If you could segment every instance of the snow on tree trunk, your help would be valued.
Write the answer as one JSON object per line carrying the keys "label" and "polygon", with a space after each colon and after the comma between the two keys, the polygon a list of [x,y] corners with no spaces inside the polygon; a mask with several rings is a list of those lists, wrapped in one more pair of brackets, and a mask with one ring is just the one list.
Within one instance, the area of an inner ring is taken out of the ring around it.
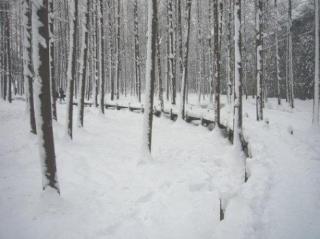
{"label": "snow on tree trunk", "polygon": [[263,120],[263,96],[262,83],[263,79],[262,70],[262,3],[263,5],[262,0],[257,0],[256,7],[255,5],[256,16],[255,20],[256,30],[256,76],[257,86],[256,107],[256,111],[257,119],[258,121]]}
{"label": "snow on tree trunk", "polygon": [[82,77],[80,81],[80,95],[78,103],[78,126],[79,128],[83,127],[84,123],[84,111],[85,85],[87,73],[88,57],[88,47],[89,49],[88,43],[90,23],[89,20],[90,0],[86,0],[87,2],[86,18],[85,16],[86,21],[85,40],[84,46],[83,65],[84,63],[83,68]]}
{"label": "snow on tree trunk", "polygon": [[313,114],[313,125],[317,127],[319,126],[319,0],[315,0],[315,67],[314,86],[314,95]]}
{"label": "snow on tree trunk", "polygon": [[185,111],[187,89],[188,69],[188,64],[189,46],[190,32],[191,12],[191,5],[192,1],[191,0],[187,0],[186,13],[187,13],[186,20],[186,36],[184,49],[183,64],[183,68],[181,84],[181,103],[180,101],[181,107],[180,111],[182,119],[185,119],[186,112]]}
{"label": "snow on tree trunk", "polygon": [[50,60],[49,25],[49,18],[48,13],[49,11],[48,0],[37,0],[33,1],[32,34],[34,35],[32,48],[33,52],[33,59],[35,75],[35,90],[36,112],[36,116],[39,144],[39,149],[42,168],[42,182],[43,190],[49,188],[53,189],[60,194],[59,184],[57,179],[56,164],[54,142],[52,124],[52,115],[50,89]]}
{"label": "snow on tree trunk", "polygon": [[26,0],[26,6],[25,10],[27,35],[26,44],[26,55],[25,53],[27,60],[25,65],[24,63],[24,69],[25,73],[24,74],[26,77],[25,81],[26,85],[26,99],[28,111],[30,130],[31,133],[36,134],[36,124],[34,106],[33,80],[34,74],[32,56],[32,7],[31,2],[30,0]]}
{"label": "snow on tree trunk", "polygon": [[73,134],[73,103],[74,89],[74,85],[76,74],[76,43],[78,34],[77,20],[78,22],[78,0],[74,0],[74,7],[71,3],[71,10],[72,14],[74,11],[73,21],[74,22],[70,24],[70,35],[71,37],[69,54],[68,67],[68,71],[67,75],[68,79],[67,100],[67,125],[66,123],[67,129],[67,134],[72,140]]}
{"label": "snow on tree trunk", "polygon": [[146,69],[145,78],[146,82],[145,101],[145,107],[143,127],[143,147],[145,151],[151,153],[152,137],[153,110],[154,90],[154,85],[156,76],[155,67],[156,62],[155,61],[156,52],[157,32],[157,0],[148,0],[148,30],[147,35],[148,39],[147,40]]}
{"label": "snow on tree trunk", "polygon": [[241,46],[241,0],[235,0],[234,15],[235,34],[234,38],[235,56],[235,61],[234,67],[235,72],[234,93],[234,137],[233,141],[236,148],[241,146],[240,136],[242,133],[242,69]]}
{"label": "snow on tree trunk", "polygon": [[51,55],[50,62],[50,67],[51,81],[50,83],[51,99],[52,115],[53,119],[57,121],[57,116],[56,97],[56,91],[55,80],[56,80],[54,63],[55,59],[54,58],[54,41],[52,36],[54,35],[54,17],[53,19],[54,11],[54,0],[50,0],[50,35],[51,33],[50,42],[50,57]]}

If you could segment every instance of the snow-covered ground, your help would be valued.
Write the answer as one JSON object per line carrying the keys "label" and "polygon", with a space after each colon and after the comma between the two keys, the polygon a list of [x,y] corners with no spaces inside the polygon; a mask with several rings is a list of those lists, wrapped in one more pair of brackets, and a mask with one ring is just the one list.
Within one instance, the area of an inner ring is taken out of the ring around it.
{"label": "snow-covered ground", "polygon": [[[154,118],[153,159],[150,163],[142,161],[141,151],[142,133],[142,114],[125,111],[107,110],[103,117],[94,107],[85,109],[85,129],[74,128],[74,138],[72,142],[65,137],[64,127],[66,110],[65,105],[58,105],[59,122],[54,124],[58,172],[61,193],[60,197],[47,193],[42,193],[40,167],[36,137],[27,133],[24,101],[15,101],[10,105],[0,101],[0,238],[97,238],[148,239],[265,238],[271,239],[300,238],[320,239],[320,131],[311,128],[312,101],[296,101],[296,109],[292,110],[284,106],[278,108],[272,99],[266,106],[265,121],[256,123],[254,101],[250,98],[244,105],[244,133],[250,144],[250,149],[253,157],[247,160],[247,166],[250,176],[248,182],[244,184],[239,170],[243,161],[240,156],[218,130],[209,131],[205,128],[179,121],[175,122],[162,118]],[[225,210],[225,221],[219,222],[219,201],[221,197]],[[227,119],[227,107],[223,107],[222,119]]]}

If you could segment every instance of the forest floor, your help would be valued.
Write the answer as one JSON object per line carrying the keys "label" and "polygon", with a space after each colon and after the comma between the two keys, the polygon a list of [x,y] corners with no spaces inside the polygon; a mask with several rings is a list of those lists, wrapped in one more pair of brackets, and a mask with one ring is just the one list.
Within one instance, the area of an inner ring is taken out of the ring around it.
{"label": "forest floor", "polygon": [[[235,149],[217,128],[211,131],[203,127],[185,123],[179,120],[175,122],[162,118],[155,118],[152,160],[146,161],[141,151],[142,137],[142,115],[126,111],[107,110],[105,115],[101,115],[94,107],[85,108],[85,127],[81,130],[74,126],[74,140],[70,141],[65,134],[64,128],[66,108],[64,104],[58,104],[58,122],[54,122],[55,141],[59,182],[61,190],[60,198],[51,192],[41,193],[41,170],[36,136],[27,133],[28,126],[25,114],[25,102],[15,101],[10,105],[0,101],[0,238],[78,239],[83,238],[138,239],[155,239],[260,238],[280,239],[289,238],[320,238],[320,131],[311,128],[312,101],[296,101],[296,108],[292,110],[285,106],[278,107],[272,99],[267,103],[264,122],[256,122],[254,100],[250,99],[244,105],[244,134],[250,145],[252,158],[247,159],[248,182],[243,184],[243,155]],[[219,199],[222,199],[226,219],[219,221]],[[223,107],[223,119],[227,121],[227,107]]]}

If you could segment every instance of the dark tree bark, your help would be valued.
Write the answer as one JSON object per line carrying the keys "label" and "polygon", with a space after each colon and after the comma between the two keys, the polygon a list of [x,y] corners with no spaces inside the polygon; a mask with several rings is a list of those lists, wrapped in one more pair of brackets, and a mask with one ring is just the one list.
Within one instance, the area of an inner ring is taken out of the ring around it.
{"label": "dark tree bark", "polygon": [[26,80],[27,87],[26,88],[27,92],[26,96],[27,96],[26,100],[28,108],[29,119],[30,127],[30,132],[34,134],[36,134],[36,124],[34,107],[33,88],[33,81],[34,73],[32,55],[32,7],[31,2],[30,0],[26,0],[27,10],[26,8],[27,25],[26,30],[27,28],[27,41],[28,39],[27,53],[28,61],[27,59],[28,64],[27,66],[29,71]]}
{"label": "dark tree bark", "polygon": [[87,73],[88,57],[88,48],[89,48],[88,44],[89,32],[88,32],[90,28],[89,14],[90,6],[90,0],[87,0],[87,4],[86,21],[85,43],[84,49],[83,64],[84,64],[83,68],[83,72],[82,77],[80,83],[80,94],[78,107],[78,127],[82,128],[84,125],[84,109],[85,89],[85,85]]}
{"label": "dark tree bark", "polygon": [[38,43],[38,51],[33,53],[34,55],[39,56],[38,77],[36,78],[38,82],[38,90],[36,93],[36,98],[38,101],[37,118],[39,143],[43,177],[43,190],[50,188],[60,193],[60,191],[57,178],[55,153],[52,123],[52,115],[50,91],[50,72],[49,27],[49,17],[48,15],[49,11],[48,0],[43,0],[38,8],[36,13],[39,19],[41,25],[38,30],[40,35],[34,37],[41,37],[45,39],[46,45]]}

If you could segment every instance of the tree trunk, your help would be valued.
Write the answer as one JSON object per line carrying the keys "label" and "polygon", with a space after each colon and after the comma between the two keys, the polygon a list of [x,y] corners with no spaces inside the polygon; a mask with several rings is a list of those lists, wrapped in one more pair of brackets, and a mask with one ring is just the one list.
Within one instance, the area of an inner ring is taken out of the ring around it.
{"label": "tree trunk", "polygon": [[84,112],[85,86],[87,73],[88,57],[88,48],[89,50],[88,42],[89,32],[88,32],[90,28],[89,14],[90,6],[90,0],[86,0],[87,2],[86,21],[86,28],[85,37],[84,52],[83,61],[84,61],[82,77],[80,83],[80,91],[78,105],[78,127],[81,128],[84,126]]}
{"label": "tree trunk", "polygon": [[235,54],[235,77],[234,100],[234,145],[240,148],[241,146],[240,136],[242,133],[242,70],[241,47],[241,0],[235,0],[234,15],[235,34],[234,38]]}
{"label": "tree trunk", "polygon": [[192,0],[187,0],[186,13],[187,13],[186,20],[186,37],[184,50],[183,67],[182,79],[181,88],[181,115],[182,119],[185,119],[186,112],[185,111],[186,97],[188,74],[188,64],[189,46],[190,32],[191,12],[191,8]]}
{"label": "tree trunk", "polygon": [[100,0],[100,18],[101,36],[101,66],[102,64],[101,70],[102,76],[100,80],[100,111],[103,115],[104,113],[104,109],[105,87],[105,55],[104,57],[105,49],[105,44],[104,39],[105,41],[104,20],[104,7],[103,0]]}
{"label": "tree trunk", "polygon": [[[50,64],[51,81],[50,83],[51,99],[52,115],[53,119],[57,121],[57,117],[56,98],[56,79],[54,63],[55,62],[54,55],[54,48],[55,50],[53,37],[51,37],[50,48],[50,53],[51,57]],[[54,36],[54,18],[52,17],[50,19],[50,32],[51,36]],[[50,11],[52,16],[54,15],[54,0],[50,0]]]}
{"label": "tree trunk", "polygon": [[174,69],[174,57],[175,59],[174,52],[174,36],[173,17],[173,0],[169,0],[168,3],[169,24],[169,28],[168,26],[169,32],[169,73],[171,85],[172,95],[171,102],[174,106],[176,103],[176,80],[175,76],[176,76]]}
{"label": "tree trunk", "polygon": [[71,35],[72,39],[70,42],[70,47],[68,67],[68,75],[69,81],[68,79],[67,101],[67,134],[72,140],[73,134],[73,101],[74,89],[74,85],[76,74],[76,64],[77,58],[76,60],[77,45],[76,45],[78,33],[78,0],[75,0],[74,3],[75,3],[73,24],[70,24],[70,37]]}
{"label": "tree trunk", "polygon": [[[33,49],[33,57],[38,58],[37,65],[35,65],[36,75],[37,87],[35,93],[37,102],[37,124],[39,143],[39,147],[42,169],[42,175],[43,179],[42,182],[43,190],[50,188],[54,190],[58,193],[60,193],[60,191],[57,178],[55,153],[52,123],[52,114],[50,92],[50,66],[49,33],[49,17],[48,15],[49,11],[48,0],[42,0],[35,12],[39,20],[37,26],[40,26],[37,31],[39,35],[34,37],[38,47]],[[38,39],[41,37],[46,41],[46,46],[40,43]]]}
{"label": "tree trunk", "polygon": [[290,0],[288,0],[288,17],[289,15],[288,24],[289,33],[288,38],[288,42],[289,60],[288,65],[289,63],[288,69],[289,73],[288,77],[289,85],[289,103],[291,108],[294,108],[294,86],[293,65],[292,40],[292,1]]}
{"label": "tree trunk", "polygon": [[144,143],[144,147],[147,152],[151,153],[152,137],[153,110],[154,88],[155,79],[156,79],[155,67],[156,61],[155,63],[156,50],[158,25],[157,21],[157,0],[148,0],[148,31],[147,48],[146,71],[146,86],[145,103],[144,122],[143,135]]}
{"label": "tree trunk", "polygon": [[27,85],[26,90],[26,100],[28,109],[30,128],[30,132],[34,134],[36,134],[36,124],[34,107],[33,84],[34,70],[33,66],[32,53],[32,41],[33,43],[32,36],[32,7],[31,2],[30,0],[26,0],[27,10],[26,8],[27,25],[26,30],[27,28],[27,39],[28,43],[27,48],[27,65],[28,69],[27,71],[28,73],[25,80]]}
{"label": "tree trunk", "polygon": [[319,0],[315,0],[315,68],[314,87],[314,94],[313,113],[313,125],[317,127],[319,126]]}
{"label": "tree trunk", "polygon": [[220,40],[219,33],[219,0],[214,0],[213,6],[214,16],[214,59],[215,79],[214,85],[215,91],[215,98],[214,105],[215,117],[215,121],[217,125],[220,125],[220,66],[221,62],[220,55],[219,38]]}
{"label": "tree trunk", "polygon": [[262,0],[257,0],[255,8],[256,14],[256,18],[255,22],[256,26],[256,72],[257,88],[256,107],[257,119],[258,121],[263,120],[263,91],[262,89],[263,85],[262,64],[262,3],[263,5]]}

